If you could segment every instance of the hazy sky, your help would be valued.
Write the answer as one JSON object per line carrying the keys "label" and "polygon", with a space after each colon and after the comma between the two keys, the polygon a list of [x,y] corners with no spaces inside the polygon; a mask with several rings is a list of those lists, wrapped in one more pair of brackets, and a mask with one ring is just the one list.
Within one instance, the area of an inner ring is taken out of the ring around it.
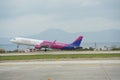
{"label": "hazy sky", "polygon": [[39,33],[42,31],[53,28],[58,29],[60,29],[69,32],[80,32],[97,31],[109,29],[120,29],[120,0],[0,0],[0,37],[16,36],[31,35]]}

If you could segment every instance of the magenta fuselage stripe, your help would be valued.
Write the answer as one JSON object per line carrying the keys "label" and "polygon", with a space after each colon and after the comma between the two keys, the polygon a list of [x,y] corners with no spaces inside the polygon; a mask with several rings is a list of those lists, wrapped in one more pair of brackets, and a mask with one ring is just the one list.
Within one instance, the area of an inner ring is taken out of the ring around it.
{"label": "magenta fuselage stripe", "polygon": [[52,42],[48,41],[44,41],[40,44],[35,46],[35,48],[41,48],[43,46],[47,46],[51,48],[60,49],[65,47],[69,45],[70,44],[66,44],[58,42]]}
{"label": "magenta fuselage stripe", "polygon": [[82,40],[83,36],[79,36],[74,42],[70,44],[67,44],[63,43],[54,41],[54,42],[47,41],[43,41],[42,43],[35,45],[35,48],[39,49],[43,47],[47,47],[55,49],[72,49],[79,48],[80,44]]}

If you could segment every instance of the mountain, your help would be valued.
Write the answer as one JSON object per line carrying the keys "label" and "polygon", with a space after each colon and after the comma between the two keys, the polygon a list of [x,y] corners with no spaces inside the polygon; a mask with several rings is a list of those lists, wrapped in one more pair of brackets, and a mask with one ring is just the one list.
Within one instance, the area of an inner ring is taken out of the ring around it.
{"label": "mountain", "polygon": [[38,34],[30,36],[28,37],[39,39],[47,40],[54,41],[55,40],[69,43],[73,41],[79,36],[81,35],[84,36],[84,40],[82,41],[87,42],[120,42],[120,36],[119,38],[120,32],[120,30],[112,29],[114,30],[110,29],[112,30],[106,30],[94,32],[83,32],[71,33],[56,29],[49,29],[47,30],[42,32]]}
{"label": "mountain", "polygon": [[[98,31],[94,32],[83,32],[71,33],[67,32],[57,29],[48,29],[48,30],[38,33],[40,34],[29,35],[31,36],[26,36],[24,37],[39,39],[44,40],[48,40],[52,41],[56,40],[60,42],[70,43],[74,41],[77,37],[81,35],[84,36],[83,41],[84,42],[89,42],[87,43],[91,42],[95,42],[93,43],[98,42],[120,42],[120,30],[113,29],[109,30]],[[9,44],[12,42],[8,41],[11,39],[10,38],[0,38],[0,44]]]}
{"label": "mountain", "polygon": [[120,42],[120,36],[119,38],[120,34],[120,30],[103,30],[105,31],[91,32],[77,33],[78,34],[82,34],[84,36],[85,42]]}
{"label": "mountain", "polygon": [[[49,29],[47,30],[42,32],[38,34],[30,36],[29,37],[37,39],[47,40],[54,41],[55,40],[64,42],[69,41],[72,37],[73,36],[75,35],[71,33],[70,33],[57,29]],[[77,37],[78,37],[78,36],[77,35]]]}

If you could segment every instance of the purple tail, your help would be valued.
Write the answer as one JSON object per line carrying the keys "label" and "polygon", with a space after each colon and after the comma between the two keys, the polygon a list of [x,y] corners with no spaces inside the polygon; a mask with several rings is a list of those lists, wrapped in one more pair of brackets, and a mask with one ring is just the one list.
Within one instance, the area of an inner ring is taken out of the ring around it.
{"label": "purple tail", "polygon": [[83,36],[79,36],[71,45],[78,46],[80,46]]}

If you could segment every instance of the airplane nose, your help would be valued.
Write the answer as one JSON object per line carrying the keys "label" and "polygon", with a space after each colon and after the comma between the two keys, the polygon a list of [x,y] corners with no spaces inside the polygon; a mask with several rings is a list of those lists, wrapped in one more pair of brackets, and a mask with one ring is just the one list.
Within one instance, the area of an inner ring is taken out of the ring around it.
{"label": "airplane nose", "polygon": [[9,41],[13,42],[16,40],[12,39]]}

